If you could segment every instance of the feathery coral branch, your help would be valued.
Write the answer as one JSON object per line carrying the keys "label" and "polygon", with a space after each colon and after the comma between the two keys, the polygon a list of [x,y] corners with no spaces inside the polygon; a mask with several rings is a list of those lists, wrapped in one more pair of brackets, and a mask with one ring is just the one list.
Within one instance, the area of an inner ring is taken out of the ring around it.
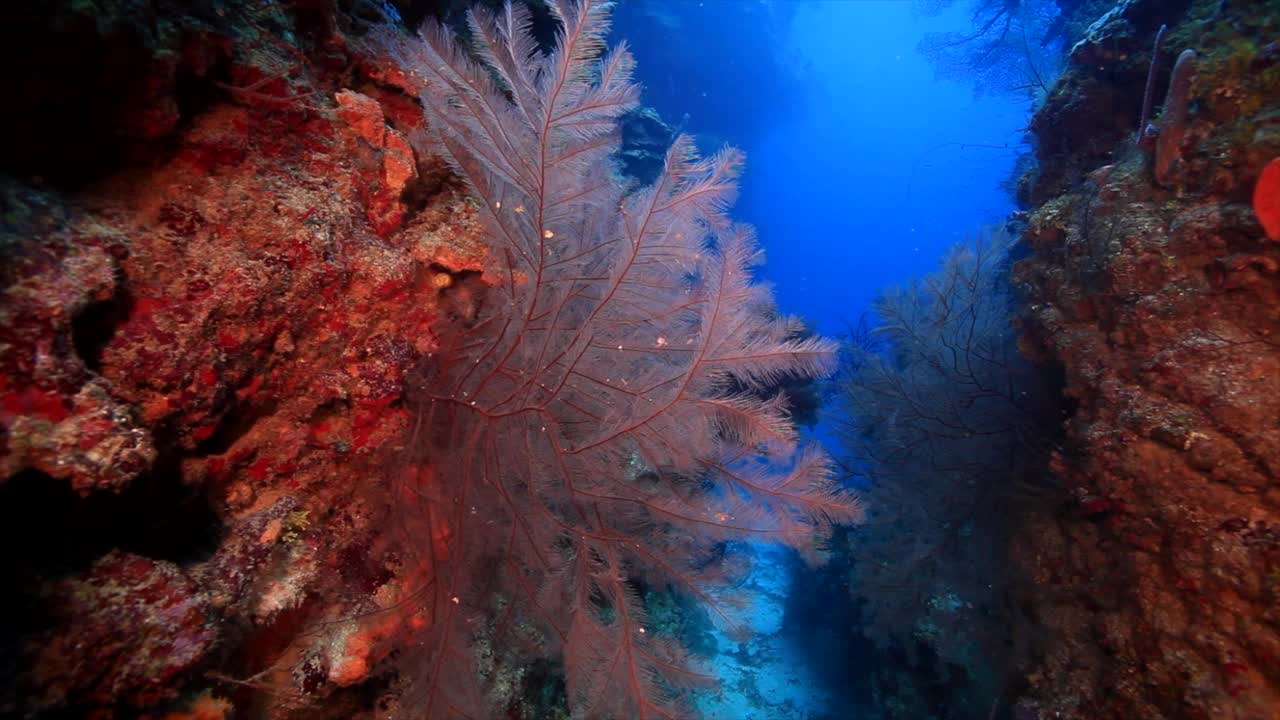
{"label": "feathery coral branch", "polygon": [[[796,321],[771,315],[771,295],[749,275],[760,254],[750,231],[726,219],[742,157],[734,150],[699,159],[688,137],[677,138],[656,183],[628,194],[609,171],[618,146],[617,119],[638,102],[625,46],[605,54],[608,4],[557,0],[551,10],[561,26],[555,50],[543,56],[528,36],[528,13],[521,8],[472,15],[469,55],[439,27],[427,27],[419,40],[384,31],[382,41],[416,85],[430,131],[417,139],[422,150],[442,156],[480,200],[490,250],[485,276],[505,289],[486,298],[472,323],[444,318],[435,329],[447,345],[424,374],[415,451],[434,467],[439,512],[428,517],[447,526],[448,546],[423,565],[440,589],[418,645],[423,651],[414,681],[423,691],[411,711],[433,718],[484,714],[477,661],[456,661],[487,632],[483,617],[496,601],[520,619],[502,625],[526,633],[540,629],[539,652],[564,654],[572,712],[579,717],[671,718],[692,714],[679,688],[703,681],[679,646],[649,630],[634,578],[662,578],[708,604],[721,624],[733,626],[733,602],[717,589],[718,564],[705,562],[717,542],[756,534],[813,550],[832,523],[855,520],[858,506],[833,483],[826,458],[815,449],[800,451],[781,402],[762,392],[785,378],[830,372],[835,348],[827,340],[795,338]],[[424,522],[405,517],[411,546]],[[507,648],[500,638],[484,638],[490,648]]]}

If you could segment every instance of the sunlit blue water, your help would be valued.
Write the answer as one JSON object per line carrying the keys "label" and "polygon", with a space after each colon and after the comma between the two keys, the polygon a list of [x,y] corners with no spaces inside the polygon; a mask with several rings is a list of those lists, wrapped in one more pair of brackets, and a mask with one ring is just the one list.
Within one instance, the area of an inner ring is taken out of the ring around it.
{"label": "sunlit blue water", "polygon": [[[669,123],[695,135],[707,151],[728,141],[746,151],[748,162],[735,217],[757,226],[768,258],[761,277],[773,283],[782,310],[808,318],[824,333],[835,336],[857,321],[879,290],[933,270],[944,250],[984,226],[1001,221],[1014,207],[1000,184],[1010,176],[1028,114],[1027,103],[1006,95],[976,98],[970,85],[941,81],[916,47],[925,33],[965,29],[970,19],[961,9],[937,17],[921,18],[906,1],[629,0],[615,15],[614,40],[627,39],[636,56],[646,104],[656,107]],[[812,638],[847,635],[849,628],[821,626],[844,613],[820,613],[782,623],[790,584],[780,552],[762,549],[751,585],[755,636],[740,647],[722,637],[713,669],[722,678],[719,690],[700,698],[700,709],[710,718],[857,718],[850,682],[858,667],[831,667],[857,656],[840,642],[822,645]],[[843,602],[837,587],[830,602]]]}
{"label": "sunlit blue water", "polygon": [[[967,14],[958,11],[934,18],[919,17],[909,2],[894,0],[677,1],[635,0],[619,8],[613,34],[632,43],[647,103],[656,107],[669,122],[699,135],[705,147],[728,141],[746,151],[748,162],[736,217],[757,226],[769,257],[763,275],[776,285],[783,309],[812,318],[825,333],[840,333],[844,319],[856,320],[877,290],[933,269],[943,249],[983,225],[998,221],[1012,209],[1011,200],[998,186],[1008,177],[1027,117],[1025,104],[1008,97],[975,98],[971,87],[939,80],[915,47],[925,33],[969,27]],[[779,23],[767,29],[737,27],[725,19]],[[777,65],[790,74],[779,78]]]}

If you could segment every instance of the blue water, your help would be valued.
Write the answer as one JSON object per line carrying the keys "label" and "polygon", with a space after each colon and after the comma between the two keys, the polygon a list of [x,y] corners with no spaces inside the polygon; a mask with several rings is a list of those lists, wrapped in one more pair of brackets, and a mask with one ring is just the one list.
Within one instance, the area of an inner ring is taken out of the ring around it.
{"label": "blue water", "polygon": [[[728,142],[746,151],[748,162],[735,218],[756,225],[768,258],[761,277],[774,284],[781,310],[808,318],[823,334],[838,335],[865,312],[878,291],[934,270],[944,249],[1009,215],[1014,201],[1000,186],[1011,174],[1029,112],[1027,98],[1011,95],[975,96],[973,86],[941,80],[916,47],[926,33],[965,30],[971,21],[962,6],[935,17],[920,17],[907,1],[630,0],[615,14],[614,41],[626,39],[636,56],[645,104],[655,107],[671,125],[696,135],[706,151]],[[838,641],[821,647],[813,639],[845,635],[847,628],[822,626],[823,622],[845,622],[841,613],[789,623],[782,617],[794,577],[782,552],[760,549],[753,581],[754,638],[740,647],[723,637],[712,668],[722,681],[719,690],[699,700],[706,717],[740,720],[775,718],[844,718],[860,716],[848,706],[854,694],[842,678],[856,675],[858,668],[837,666],[852,652]],[[807,602],[806,607],[824,607],[843,600],[837,576],[831,602]],[[829,437],[820,424],[817,438]]]}
{"label": "blue water", "polygon": [[[773,3],[750,0],[638,1],[623,4],[616,17],[614,36],[632,44],[645,99],[670,122],[698,135],[705,148],[727,141],[746,151],[747,165],[735,217],[757,226],[768,257],[763,276],[775,285],[782,309],[809,318],[828,335],[844,331],[844,320],[855,321],[878,290],[934,269],[942,250],[984,225],[999,221],[1013,209],[1011,198],[998,187],[1010,174],[1027,118],[1027,104],[1017,97],[988,95],[978,99],[969,85],[935,80],[935,71],[915,48],[925,33],[968,28],[970,19],[961,7],[938,17],[920,17],[905,0],[788,0]],[[777,23],[763,29],[751,23]]]}

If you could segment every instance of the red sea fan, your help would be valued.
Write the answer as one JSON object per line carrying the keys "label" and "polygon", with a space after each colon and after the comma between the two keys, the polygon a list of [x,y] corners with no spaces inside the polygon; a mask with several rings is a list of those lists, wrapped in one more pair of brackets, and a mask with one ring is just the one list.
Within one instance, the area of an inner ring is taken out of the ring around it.
{"label": "red sea fan", "polygon": [[408,472],[400,482],[400,525],[422,564],[424,620],[404,711],[415,718],[488,717],[485,701],[497,651],[564,658],[570,705],[576,718],[687,717],[680,688],[707,678],[690,671],[682,648],[649,629],[634,580],[670,582],[707,606],[718,622],[735,625],[710,554],[723,540],[758,536],[814,551],[831,525],[856,519],[857,503],[833,484],[826,455],[813,448],[799,450],[782,395],[761,401],[782,378],[825,374],[832,368],[834,347],[825,339],[802,338],[800,322],[775,315],[770,291],[750,278],[759,254],[750,231],[726,219],[741,156],[730,150],[699,160],[688,137],[678,139],[668,153],[665,171],[651,187],[627,194],[610,170],[618,145],[617,118],[637,103],[625,47],[604,55],[608,6],[564,1],[550,3],[561,30],[553,53],[539,53],[523,8],[472,16],[465,52],[441,26],[429,26],[415,39],[386,30],[382,40],[421,98],[430,134],[418,139],[420,151],[442,156],[477,197],[489,245],[488,288],[474,315],[440,321],[441,351],[423,363],[413,394],[419,420],[410,443],[410,466],[431,465],[430,483]]}

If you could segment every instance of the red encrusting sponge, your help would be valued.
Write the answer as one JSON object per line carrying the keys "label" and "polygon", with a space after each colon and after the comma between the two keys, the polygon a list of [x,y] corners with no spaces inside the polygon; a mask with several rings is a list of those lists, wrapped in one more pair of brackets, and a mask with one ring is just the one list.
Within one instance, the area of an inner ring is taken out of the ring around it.
{"label": "red encrusting sponge", "polygon": [[1264,168],[1260,175],[1254,190],[1253,199],[1254,211],[1268,238],[1272,240],[1280,240],[1280,157],[1272,159]]}

